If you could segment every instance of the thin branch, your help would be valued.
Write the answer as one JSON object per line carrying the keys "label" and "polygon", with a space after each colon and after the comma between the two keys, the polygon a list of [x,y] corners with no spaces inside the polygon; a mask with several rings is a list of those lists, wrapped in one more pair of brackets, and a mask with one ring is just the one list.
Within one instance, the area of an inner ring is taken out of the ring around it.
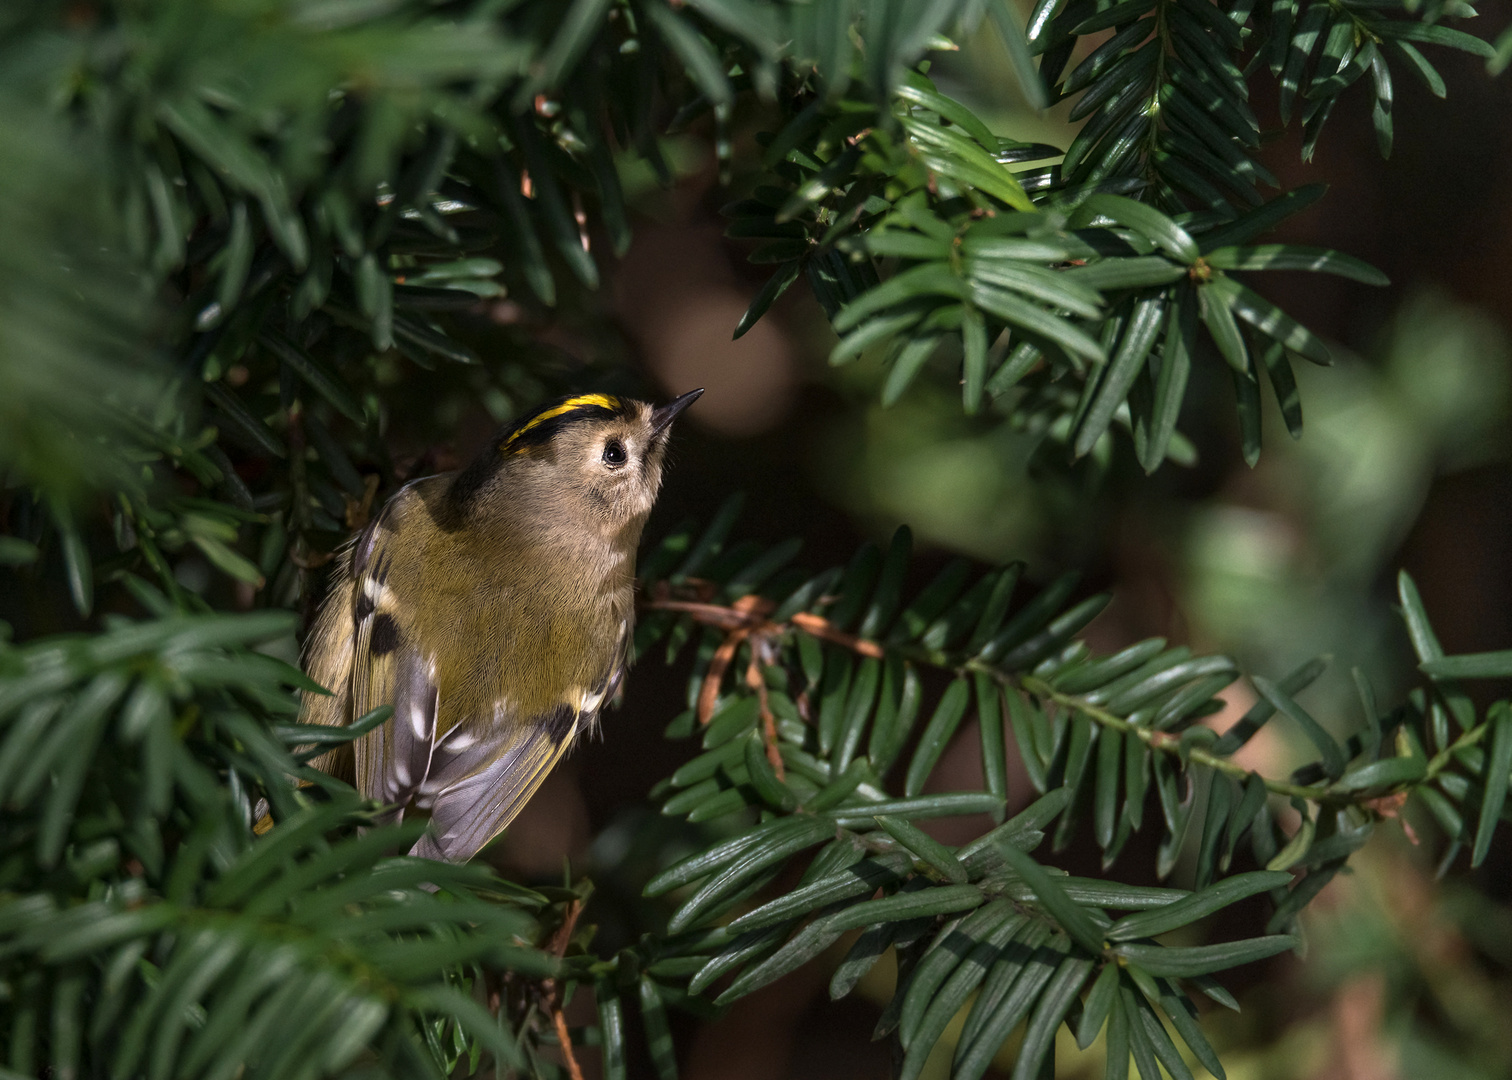
{"label": "thin branch", "polygon": [[[1387,805],[1385,801],[1433,781],[1452,761],[1456,752],[1475,745],[1486,736],[1490,726],[1482,724],[1467,731],[1428,762],[1423,777],[1395,785],[1382,792],[1366,796],[1362,790],[1340,790],[1334,781],[1315,785],[1301,785],[1260,777],[1268,790],[1279,795],[1302,798],[1316,803],[1340,806],[1359,806],[1390,816],[1376,808]],[[1134,724],[1077,696],[1060,692],[1032,676],[1025,676],[1020,681],[1028,692],[1075,710],[1108,727],[1134,735],[1151,747],[1178,756],[1183,756],[1180,737]],[[1193,745],[1185,751],[1185,757],[1240,781],[1247,779],[1252,773],[1230,759]]]}
{"label": "thin branch", "polygon": [[[1178,756],[1182,756],[1179,736],[1134,724],[1077,696],[1058,691],[1032,676],[1026,676],[1021,681],[1025,690],[1035,695],[1079,712],[1105,726],[1133,735],[1151,747]],[[1236,780],[1245,781],[1251,772],[1232,760],[1196,746],[1190,746],[1183,755],[1190,760],[1214,769]],[[1260,777],[1267,789],[1276,794],[1319,802],[1328,801],[1326,797],[1331,785],[1304,786]],[[1359,800],[1341,800],[1355,802]]]}
{"label": "thin branch", "polygon": [[738,628],[729,631],[711,657],[698,697],[696,714],[700,725],[707,725],[712,717],[717,701],[723,677],[733,659],[740,644],[754,633],[750,628]]}
{"label": "thin branch", "polygon": [[753,629],[764,622],[764,618],[729,607],[710,603],[655,597],[642,601],[642,609],[649,611],[665,611],[688,615],[701,624],[724,630]]}
{"label": "thin branch", "polygon": [[790,619],[791,625],[815,637],[851,650],[862,656],[882,660],[886,655],[885,647],[875,642],[842,632],[820,616],[800,611]]}
{"label": "thin branch", "polygon": [[[541,981],[541,994],[544,1007],[550,1016],[571,1080],[585,1080],[582,1071],[575,1058],[571,1037],[560,1002],[555,979],[548,977]],[[583,908],[583,900],[575,899],[567,903],[562,922],[553,934],[547,951],[559,959],[563,957],[571,941],[576,922]]]}
{"label": "thin branch", "polygon": [[[684,600],[661,596],[653,596],[642,601],[641,608],[646,611],[665,611],[690,616],[695,622],[733,634],[780,635],[796,628],[814,637],[846,648],[863,656],[880,659],[885,657],[888,650],[882,644],[843,632],[821,616],[801,611],[784,623],[771,622],[766,617],[775,606],[764,598],[745,596],[728,606],[708,602]],[[915,659],[914,650],[903,649],[899,651]]]}
{"label": "thin branch", "polygon": [[770,639],[763,637],[752,641],[751,659],[746,672],[746,684],[756,693],[765,744],[765,753],[779,781],[785,781],[785,766],[780,754],[775,717],[771,710],[769,696],[762,665],[775,658],[768,655],[774,647]]}
{"label": "thin branch", "polygon": [[[715,655],[720,664],[711,663],[700,697],[700,719],[708,719],[703,711],[704,698],[710,694],[709,709],[717,698],[719,682],[741,640],[768,646],[790,631],[798,631],[866,657],[881,659],[891,654],[914,663],[960,672],[981,672],[1007,688],[1018,689],[1077,711],[1100,724],[1137,737],[1151,748],[1208,767],[1242,782],[1252,773],[1234,761],[1198,746],[1182,747],[1180,736],[1138,725],[1082,698],[1062,692],[1029,675],[1016,677],[984,661],[959,657],[915,645],[889,646],[842,631],[821,616],[803,611],[780,623],[767,620],[773,605],[766,599],[747,596],[728,606],[701,600],[680,600],[664,594],[643,601],[644,610],[684,613],[700,624],[725,631],[729,635]],[[1306,786],[1264,777],[1260,778],[1269,792],[1322,804],[1371,807],[1381,800],[1432,780],[1451,763],[1455,752],[1476,744],[1485,736],[1486,726],[1471,729],[1429,761],[1425,777],[1364,798],[1364,792],[1339,790],[1333,782]],[[763,723],[769,717],[764,698],[765,681],[752,682],[749,670],[746,679],[762,698]],[[768,754],[775,746],[775,723],[768,734]]]}
{"label": "thin branch", "polygon": [[585,1080],[582,1071],[575,1059],[572,1042],[564,1014],[559,1006],[553,1003],[551,1010],[552,1021],[560,1045],[571,1080]]}

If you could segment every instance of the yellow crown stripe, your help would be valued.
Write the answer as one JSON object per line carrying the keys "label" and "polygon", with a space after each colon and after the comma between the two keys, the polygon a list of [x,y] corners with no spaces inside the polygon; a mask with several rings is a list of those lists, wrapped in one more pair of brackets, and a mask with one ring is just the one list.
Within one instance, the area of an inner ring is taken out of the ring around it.
{"label": "yellow crown stripe", "polygon": [[586,407],[596,407],[614,411],[621,407],[620,400],[614,396],[602,394],[588,394],[571,398],[559,405],[538,414],[512,435],[509,442],[513,443],[532,429],[549,420]]}

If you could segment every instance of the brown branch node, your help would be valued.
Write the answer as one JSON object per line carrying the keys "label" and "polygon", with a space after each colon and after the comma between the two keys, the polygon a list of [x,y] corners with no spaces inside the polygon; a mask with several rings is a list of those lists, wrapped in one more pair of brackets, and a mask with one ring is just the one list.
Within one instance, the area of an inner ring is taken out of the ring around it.
{"label": "brown branch node", "polygon": [[[884,659],[886,650],[878,643],[844,632],[819,615],[801,611],[780,624],[769,619],[776,605],[773,601],[749,593],[726,606],[711,601],[716,589],[711,583],[691,580],[675,587],[665,581],[657,583],[642,604],[644,610],[685,614],[698,623],[724,632],[724,637],[710,660],[697,698],[696,715],[700,725],[708,725],[718,701],[720,686],[742,643],[750,644],[751,658],[745,673],[745,684],[756,693],[768,759],[779,779],[785,779],[785,770],[778,748],[778,737],[762,667],[775,661],[777,640],[793,629],[872,659]],[[694,598],[676,594],[692,592]]]}
{"label": "brown branch node", "polygon": [[801,611],[782,623],[768,619],[775,607],[774,601],[748,593],[727,606],[712,602],[713,584],[691,580],[677,588],[695,594],[695,600],[674,595],[674,587],[664,581],[656,584],[642,606],[647,611],[665,611],[689,616],[695,622],[724,632],[725,636],[712,656],[700,688],[695,713],[701,726],[709,723],[718,701],[720,686],[742,643],[749,642],[752,656],[745,675],[746,684],[757,694],[768,758],[779,778],[786,777],[778,749],[775,717],[771,711],[761,665],[772,662],[778,639],[791,630],[797,630],[869,658],[884,659],[886,650],[878,643],[842,631],[821,616]]}

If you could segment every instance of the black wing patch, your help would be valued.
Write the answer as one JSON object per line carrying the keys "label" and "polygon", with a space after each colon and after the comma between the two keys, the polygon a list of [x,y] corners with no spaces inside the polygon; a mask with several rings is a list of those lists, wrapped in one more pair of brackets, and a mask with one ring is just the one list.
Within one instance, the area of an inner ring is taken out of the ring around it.
{"label": "black wing patch", "polygon": [[435,738],[439,699],[435,679],[415,640],[410,640],[400,622],[394,595],[386,586],[390,559],[382,545],[391,535],[379,517],[360,538],[353,556],[353,571],[356,578],[353,603],[354,637],[352,681],[353,716],[360,716],[381,704],[393,704],[393,719],[359,739],[355,747],[356,785],[364,797],[395,806],[395,820],[428,776]]}
{"label": "black wing patch", "polygon": [[372,625],[369,638],[369,648],[374,656],[385,656],[397,650],[400,644],[401,639],[397,623],[392,615],[385,613],[378,613],[372,616]]}

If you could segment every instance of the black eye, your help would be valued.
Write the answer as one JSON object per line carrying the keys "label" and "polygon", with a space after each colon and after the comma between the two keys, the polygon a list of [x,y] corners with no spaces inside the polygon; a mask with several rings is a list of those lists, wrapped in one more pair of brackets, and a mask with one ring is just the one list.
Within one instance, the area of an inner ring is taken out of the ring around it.
{"label": "black eye", "polygon": [[623,466],[627,460],[627,454],[623,445],[617,440],[611,440],[606,443],[602,457],[603,462],[612,467]]}

